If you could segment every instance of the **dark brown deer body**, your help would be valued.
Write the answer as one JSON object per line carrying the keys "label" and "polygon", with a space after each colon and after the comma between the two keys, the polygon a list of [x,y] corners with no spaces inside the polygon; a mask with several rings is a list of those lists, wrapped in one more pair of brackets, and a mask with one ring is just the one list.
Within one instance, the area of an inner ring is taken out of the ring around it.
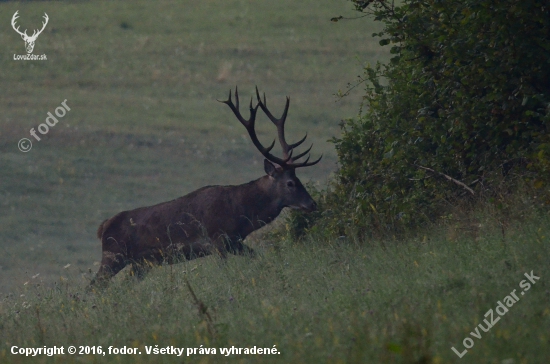
{"label": "dark brown deer body", "polygon": [[[242,243],[250,233],[269,223],[277,217],[285,206],[306,211],[316,210],[316,204],[295,174],[295,169],[316,164],[320,159],[314,162],[293,163],[294,161],[308,153],[310,149],[292,159],[292,150],[306,139],[288,146],[284,138],[284,124],[289,105],[288,99],[283,115],[279,120],[273,117],[265,105],[265,95],[262,103],[257,91],[258,103],[254,108],[250,103],[251,116],[248,121],[240,116],[238,94],[235,90],[236,107],[232,102],[231,95],[226,102],[246,128],[254,144],[265,157],[264,164],[266,175],[254,181],[236,186],[207,186],[171,201],[152,206],[122,212],[100,224],[97,234],[102,243],[102,260],[100,269],[91,284],[99,282],[105,283],[127,265],[132,264],[136,274],[141,277],[152,265],[166,262],[171,264],[184,258],[188,260],[216,253],[225,259],[227,252],[238,254],[254,254],[253,250]],[[283,149],[283,159],[278,158],[269,153],[274,144],[265,149],[258,140],[254,130],[255,117],[259,106],[277,127],[280,142]]]}

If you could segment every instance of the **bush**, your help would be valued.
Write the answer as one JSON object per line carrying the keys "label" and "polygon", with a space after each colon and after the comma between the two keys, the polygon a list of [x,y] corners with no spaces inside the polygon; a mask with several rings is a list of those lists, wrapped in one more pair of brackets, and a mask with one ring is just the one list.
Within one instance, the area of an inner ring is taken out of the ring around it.
{"label": "bush", "polygon": [[337,234],[345,234],[351,230],[360,232],[402,229],[435,219],[447,204],[480,196],[498,196],[500,192],[511,189],[517,181],[527,181],[537,188],[548,188],[550,141],[548,126],[550,114],[550,7],[543,1],[496,0],[430,1],[406,0],[397,6],[385,0],[363,1],[353,0],[357,11],[369,14],[384,24],[384,31],[372,35],[381,38],[380,45],[390,46],[393,57],[389,63],[365,67],[363,80],[366,86],[361,116],[343,122],[341,138],[333,138],[341,164],[333,190],[326,199],[330,213],[327,219]]}

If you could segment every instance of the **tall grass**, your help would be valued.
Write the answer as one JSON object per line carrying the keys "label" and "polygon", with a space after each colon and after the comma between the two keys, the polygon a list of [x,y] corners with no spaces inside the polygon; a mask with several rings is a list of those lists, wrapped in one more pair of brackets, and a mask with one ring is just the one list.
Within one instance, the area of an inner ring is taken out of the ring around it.
{"label": "tall grass", "polygon": [[[398,242],[307,239],[301,242],[260,240],[254,245],[262,253],[255,259],[231,256],[225,264],[213,256],[155,269],[141,282],[123,271],[105,291],[84,294],[88,276],[70,267],[53,288],[42,286],[39,278],[30,280],[21,293],[3,298],[0,304],[0,357],[3,362],[72,362],[76,357],[45,357],[27,358],[9,354],[12,344],[21,347],[91,345],[138,348],[142,354],[135,356],[121,355],[105,357],[87,355],[79,358],[85,362],[196,362],[380,363],[385,362],[408,363],[543,363],[549,357],[550,299],[547,281],[550,273],[548,262],[550,232],[548,215],[526,223],[509,225],[503,237],[497,224],[491,226],[490,220],[482,220],[475,239],[467,234],[449,237],[447,228],[436,229],[426,236]],[[485,313],[515,289],[518,295],[522,290],[519,285],[531,271],[540,278],[487,333],[481,332],[481,339],[475,339],[470,334],[484,318]],[[200,348],[217,348],[217,355],[193,355],[185,357],[146,355],[145,346]],[[275,344],[280,355],[220,355],[219,348],[252,347],[272,348]],[[460,360],[450,347],[463,351],[463,340],[466,336],[474,339],[474,346]]]}

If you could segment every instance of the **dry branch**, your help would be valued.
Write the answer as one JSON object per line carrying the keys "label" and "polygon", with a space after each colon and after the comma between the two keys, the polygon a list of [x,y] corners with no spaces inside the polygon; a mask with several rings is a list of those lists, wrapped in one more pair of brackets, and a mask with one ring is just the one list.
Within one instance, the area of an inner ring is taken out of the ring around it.
{"label": "dry branch", "polygon": [[434,170],[430,168],[414,164],[415,167],[422,169],[435,173],[444,177],[448,180],[453,182],[458,185],[464,188],[468,191],[473,195],[475,195],[474,191],[472,189],[462,182],[447,175],[443,173]]}
{"label": "dry branch", "polygon": [[198,299],[193,290],[187,278],[188,277],[184,277],[184,280],[198,309],[200,315],[204,317],[207,324],[207,328],[210,335],[214,337],[216,334],[216,329],[215,329],[213,321],[208,311],[207,307],[202,301]]}

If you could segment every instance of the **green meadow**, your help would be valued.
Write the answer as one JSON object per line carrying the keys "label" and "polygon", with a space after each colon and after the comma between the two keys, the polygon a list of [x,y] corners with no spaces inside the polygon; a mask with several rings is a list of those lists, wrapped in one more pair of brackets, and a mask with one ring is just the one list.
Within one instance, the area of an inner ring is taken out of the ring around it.
{"label": "green meadow", "polygon": [[[332,16],[356,17],[349,1],[204,1],[196,2],[148,1],[58,2],[8,2],[0,4],[0,82],[0,320],[0,363],[186,363],[190,362],[365,363],[545,363],[550,356],[549,217],[537,211],[536,200],[517,198],[518,215],[505,220],[498,211],[480,209],[473,218],[449,220],[403,239],[360,240],[353,237],[334,237],[312,234],[299,241],[292,239],[284,215],[272,227],[254,234],[247,243],[260,253],[256,258],[230,256],[226,263],[214,256],[156,268],[141,282],[123,270],[105,291],[84,292],[99,266],[101,246],[95,232],[100,223],[118,212],[174,199],[205,185],[246,183],[263,175],[262,158],[227,106],[219,103],[238,84],[243,114],[257,84],[275,115],[282,113],[286,95],[292,99],[286,128],[289,141],[300,139],[307,131],[313,158],[323,154],[322,163],[298,172],[301,181],[322,190],[337,167],[336,153],[329,139],[340,134],[340,121],[359,113],[362,86],[340,99],[334,95],[358,78],[363,63],[387,60],[387,54],[370,35],[380,28],[368,18],[331,23]],[[25,54],[24,43],[9,23],[18,9],[20,30],[39,28],[45,11],[50,21],[37,40],[33,54],[47,54],[47,61],[14,61],[14,54]],[[30,135],[65,99],[70,111],[38,141]],[[78,354],[28,356],[11,354],[12,348],[65,347],[72,345]],[[500,320],[478,338],[471,335],[491,308]],[[277,354],[221,354],[220,348],[253,348],[276,348]],[[268,145],[277,133],[266,117],[258,119],[259,138]],[[496,313],[496,307],[515,289],[519,298],[502,317]],[[185,348],[183,356],[145,353],[154,346]],[[531,271],[540,278],[526,292],[519,285]],[[108,354],[108,347],[137,349],[141,355]],[[25,154],[17,149],[20,138],[31,139],[33,148]],[[465,337],[474,343],[461,360],[450,347],[463,352]],[[200,354],[203,348],[216,349],[216,354]]]}

